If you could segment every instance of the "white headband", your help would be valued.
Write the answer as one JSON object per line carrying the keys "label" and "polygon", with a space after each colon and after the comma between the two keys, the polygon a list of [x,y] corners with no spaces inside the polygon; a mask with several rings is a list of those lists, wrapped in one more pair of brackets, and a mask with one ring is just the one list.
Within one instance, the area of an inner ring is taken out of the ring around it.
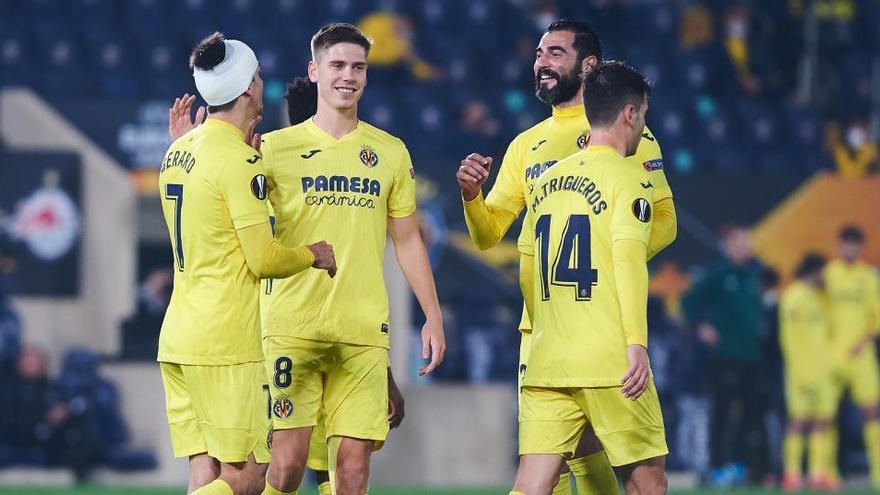
{"label": "white headband", "polygon": [[203,99],[211,106],[218,106],[232,101],[246,91],[253,79],[258,66],[258,62],[253,50],[244,43],[237,40],[224,40],[225,50],[225,56],[222,62],[210,70],[202,70],[194,67],[193,75],[196,87]]}

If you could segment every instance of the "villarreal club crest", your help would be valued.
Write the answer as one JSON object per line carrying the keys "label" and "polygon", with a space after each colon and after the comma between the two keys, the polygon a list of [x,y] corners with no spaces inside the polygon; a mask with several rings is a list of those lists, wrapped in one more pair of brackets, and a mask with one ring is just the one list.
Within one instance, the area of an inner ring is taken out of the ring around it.
{"label": "villarreal club crest", "polygon": [[379,162],[379,157],[375,150],[371,147],[367,145],[363,145],[359,154],[360,161],[368,168],[373,168],[377,166]]}
{"label": "villarreal club crest", "polygon": [[582,150],[586,148],[589,144],[590,132],[589,130],[584,130],[578,137],[576,142],[578,149]]}
{"label": "villarreal club crest", "polygon": [[274,401],[272,408],[272,413],[279,419],[284,419],[288,418],[292,414],[294,407],[290,399],[286,398],[279,398]]}

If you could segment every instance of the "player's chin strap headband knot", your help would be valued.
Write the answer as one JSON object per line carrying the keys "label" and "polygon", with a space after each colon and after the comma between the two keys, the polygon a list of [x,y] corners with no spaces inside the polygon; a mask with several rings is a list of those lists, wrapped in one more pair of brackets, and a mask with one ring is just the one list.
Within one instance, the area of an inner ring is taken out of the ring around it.
{"label": "player's chin strap headband knot", "polygon": [[194,67],[193,75],[198,92],[210,106],[218,106],[230,102],[245,92],[248,88],[253,79],[258,66],[258,62],[253,50],[244,43],[237,40],[224,40],[225,48],[225,56],[222,62],[210,70],[202,70]]}

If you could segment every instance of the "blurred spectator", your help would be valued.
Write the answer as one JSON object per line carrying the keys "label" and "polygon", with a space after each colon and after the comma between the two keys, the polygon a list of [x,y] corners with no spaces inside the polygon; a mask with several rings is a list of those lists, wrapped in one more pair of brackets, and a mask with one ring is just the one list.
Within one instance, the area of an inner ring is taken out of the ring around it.
{"label": "blurred spectator", "polygon": [[680,41],[681,48],[688,50],[701,46],[710,44],[714,38],[713,19],[711,10],[708,7],[700,5],[691,5],[684,8],[681,16]]}
{"label": "blurred spectator", "polygon": [[722,259],[707,268],[685,296],[682,309],[687,319],[696,329],[696,338],[708,349],[707,364],[711,384],[712,418],[711,432],[713,484],[728,485],[744,481],[746,474],[757,477],[763,470],[761,455],[763,404],[764,400],[761,396],[761,355],[759,333],[763,310],[761,300],[761,274],[753,263],[749,232],[743,226],[726,226],[721,233]]}
{"label": "blurred spectator", "polygon": [[158,339],[165,313],[170,300],[172,289],[173,275],[170,268],[156,268],[149,273],[138,288],[137,312],[122,323],[122,345],[121,358],[125,360],[155,360],[158,352]]}
{"label": "blurred spectator", "polygon": [[[465,103],[461,108],[461,115],[454,146],[465,154],[478,150],[482,153],[499,158],[495,154],[503,150],[501,140],[501,125],[498,119],[492,114],[492,110],[486,102],[478,99],[474,99]],[[498,167],[501,161],[496,161]]]}
{"label": "blurred spectator", "polygon": [[416,53],[413,43],[414,33],[411,22],[407,17],[389,12],[376,12],[367,15],[358,22],[359,28],[374,41],[368,57],[368,63],[373,67],[405,67],[416,80],[425,81],[437,80],[442,78],[442,73],[425,61]]}
{"label": "blurred spectator", "polygon": [[749,95],[753,95],[759,93],[761,89],[760,83],[751,71],[749,64],[749,47],[747,38],[749,31],[749,21],[746,9],[738,4],[729,8],[725,15],[725,40],[724,44],[735,70],[741,86],[744,92]]}
{"label": "blurred spectator", "polygon": [[67,405],[67,410],[71,420],[75,422],[79,434],[70,437],[77,442],[68,447],[73,454],[70,461],[80,479],[87,477],[90,470],[99,464],[122,470],[150,469],[156,466],[156,458],[151,452],[132,450],[128,447],[128,431],[123,419],[120,408],[120,401],[115,384],[99,375],[99,358],[90,351],[74,349],[66,353],[63,361],[58,382],[59,393]]}
{"label": "blurred spectator", "polygon": [[871,173],[878,163],[878,147],[871,137],[868,124],[864,119],[854,119],[847,128],[845,136],[841,136],[841,129],[839,123],[831,123],[827,125],[826,145],[833,156],[839,175],[843,177],[863,177]]}
{"label": "blurred spectator", "polygon": [[76,428],[71,419],[68,407],[57,389],[56,385],[49,380],[47,372],[47,360],[43,351],[35,347],[24,347],[16,361],[15,373],[11,378],[8,389],[0,400],[4,411],[15,411],[15,414],[4,414],[3,438],[12,448],[9,463],[42,466],[60,466],[71,465],[81,453],[77,447],[82,444],[80,432]]}

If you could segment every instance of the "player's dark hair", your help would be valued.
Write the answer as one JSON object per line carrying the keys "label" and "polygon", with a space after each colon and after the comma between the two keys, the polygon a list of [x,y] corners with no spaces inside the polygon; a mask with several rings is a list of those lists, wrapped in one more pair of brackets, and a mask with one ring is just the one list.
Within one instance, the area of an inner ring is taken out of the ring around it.
{"label": "player's dark hair", "polygon": [[826,263],[826,259],[823,255],[815,253],[809,253],[802,259],[795,272],[795,276],[798,278],[802,278],[818,274],[822,271]]}
{"label": "player's dark hair", "polygon": [[311,48],[313,59],[317,50],[328,48],[340,43],[353,43],[359,45],[363,48],[368,55],[373,41],[365,35],[358,27],[348,23],[333,23],[321,27],[311,40]]}
{"label": "player's dark hair", "polygon": [[580,66],[583,60],[589,56],[594,55],[600,62],[602,59],[602,52],[601,41],[598,35],[593,28],[586,23],[581,21],[565,19],[560,19],[552,23],[547,27],[546,32],[554,32],[559,31],[572,32],[575,36],[573,44],[573,48],[577,51],[577,66]]}
{"label": "player's dark hair", "polygon": [[638,108],[642,106],[644,98],[650,95],[651,89],[648,80],[636,70],[621,62],[615,61],[600,62],[584,79],[583,97],[586,116],[592,126],[610,126],[616,121],[619,114],[627,105],[631,104]]}
{"label": "player's dark hair", "polygon": [[861,228],[854,225],[847,225],[840,230],[839,237],[840,241],[852,242],[860,244],[864,243],[864,233]]}
{"label": "player's dark hair", "polygon": [[[224,34],[219,32],[215,32],[200,41],[193,50],[190,56],[189,63],[191,68],[196,68],[202,70],[211,70],[225,60],[225,53]],[[218,106],[208,106],[208,113],[214,113],[228,111],[232,109],[238,98],[229,102]]]}
{"label": "player's dark hair", "polygon": [[317,91],[317,85],[311,81],[306,77],[297,77],[287,84],[286,92],[284,96],[287,102],[287,109],[290,125],[296,125],[308,119],[316,113],[318,96]]}

